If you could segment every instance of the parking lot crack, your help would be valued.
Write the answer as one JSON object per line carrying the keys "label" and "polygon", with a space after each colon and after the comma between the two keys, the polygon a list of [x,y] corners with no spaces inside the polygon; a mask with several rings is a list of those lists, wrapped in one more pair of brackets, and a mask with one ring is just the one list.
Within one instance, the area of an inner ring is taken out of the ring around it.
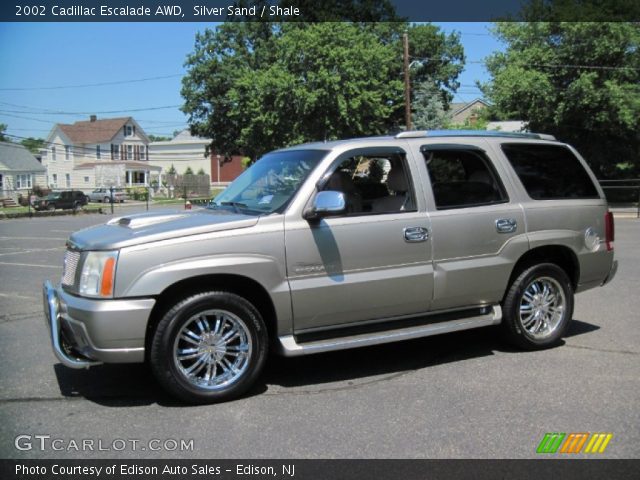
{"label": "parking lot crack", "polygon": [[608,349],[598,348],[580,345],[571,344],[567,344],[566,347],[593,351],[607,353],[616,353],[630,355],[640,355],[640,352],[637,352],[625,350],[620,350]]}

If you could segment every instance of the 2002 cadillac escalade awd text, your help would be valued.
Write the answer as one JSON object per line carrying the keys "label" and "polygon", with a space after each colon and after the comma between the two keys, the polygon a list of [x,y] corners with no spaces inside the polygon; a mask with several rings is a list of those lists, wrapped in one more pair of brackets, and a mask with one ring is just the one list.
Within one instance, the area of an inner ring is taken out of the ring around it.
{"label": "2002 cadillac escalade awd text", "polygon": [[158,381],[171,393],[188,402],[205,403],[227,400],[242,394],[257,380],[270,347],[289,357],[369,345],[499,324],[509,340],[526,349],[546,348],[559,342],[571,321],[575,293],[606,284],[615,274],[617,264],[613,258],[614,223],[603,193],[585,162],[573,148],[546,135],[491,132],[431,131],[297,146],[269,153],[247,170],[202,211],[129,215],[73,234],[68,241],[60,286],[44,285],[45,310],[54,352],[63,365],[77,369],[103,363],[149,362]]}

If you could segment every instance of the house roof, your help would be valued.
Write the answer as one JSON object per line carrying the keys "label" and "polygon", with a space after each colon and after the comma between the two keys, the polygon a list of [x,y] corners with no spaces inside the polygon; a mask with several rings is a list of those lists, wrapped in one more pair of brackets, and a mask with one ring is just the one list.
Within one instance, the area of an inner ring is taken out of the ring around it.
{"label": "house roof", "polygon": [[83,144],[102,143],[109,142],[120,130],[128,121],[132,120],[132,117],[119,117],[121,118],[102,119],[91,121],[79,121],[72,124],[57,124],[58,128],[75,144]]}
{"label": "house roof", "polygon": [[467,103],[450,103],[450,111],[453,116],[469,108],[471,108],[480,104],[484,105],[486,107],[490,106],[490,104],[484,100],[479,98]]}
{"label": "house roof", "polygon": [[168,145],[172,146],[180,144],[189,144],[204,145],[209,144],[212,140],[202,137],[192,136],[189,129],[184,129],[177,135],[172,139],[168,141],[162,141],[152,142],[150,145],[151,148],[155,147]]}
{"label": "house roof", "polygon": [[0,142],[0,171],[21,172],[45,172],[46,170],[44,166],[40,163],[28,149],[21,145],[8,142]]}

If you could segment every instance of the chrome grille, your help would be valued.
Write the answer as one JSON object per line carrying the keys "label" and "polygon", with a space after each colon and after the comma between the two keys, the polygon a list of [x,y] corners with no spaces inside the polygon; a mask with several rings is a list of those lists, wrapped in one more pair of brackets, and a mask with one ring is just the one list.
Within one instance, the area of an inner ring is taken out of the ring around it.
{"label": "chrome grille", "polygon": [[67,250],[65,253],[63,271],[62,284],[66,286],[73,286],[75,278],[77,268],[80,257],[80,253],[72,250]]}

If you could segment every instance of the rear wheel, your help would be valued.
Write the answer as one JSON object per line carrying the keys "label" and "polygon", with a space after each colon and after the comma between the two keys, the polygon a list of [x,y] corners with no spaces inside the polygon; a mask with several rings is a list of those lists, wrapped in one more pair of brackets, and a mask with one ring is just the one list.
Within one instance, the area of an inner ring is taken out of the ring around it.
{"label": "rear wheel", "polygon": [[49,211],[55,211],[55,204],[48,204],[46,208]]}
{"label": "rear wheel", "polygon": [[110,197],[105,196],[103,200],[103,203],[110,203]]}
{"label": "rear wheel", "polygon": [[503,327],[508,340],[521,348],[530,349],[539,349],[546,348],[557,345],[569,326],[573,312],[574,300],[573,290],[569,279],[564,270],[554,264],[546,263],[532,266],[521,272],[512,284],[503,302]]}
{"label": "rear wheel", "polygon": [[253,384],[261,372],[266,358],[268,343],[266,329],[259,312],[245,299],[229,292],[205,292],[192,295],[182,300],[166,312],[158,324],[153,335],[149,358],[153,372],[161,385],[172,394],[190,403],[213,403],[230,400],[246,392]]}

